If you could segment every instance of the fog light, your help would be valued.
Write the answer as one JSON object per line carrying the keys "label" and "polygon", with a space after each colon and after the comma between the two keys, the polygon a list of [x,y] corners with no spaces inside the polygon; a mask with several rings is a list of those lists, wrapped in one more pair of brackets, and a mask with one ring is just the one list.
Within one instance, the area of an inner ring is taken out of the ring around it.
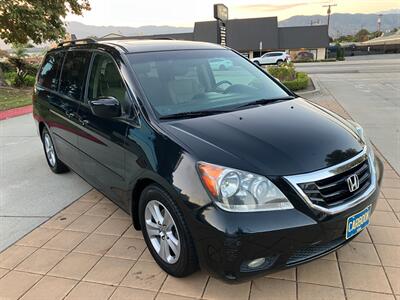
{"label": "fog light", "polygon": [[254,269],[259,267],[265,263],[266,259],[264,258],[259,258],[255,259],[249,262],[248,265],[249,268]]}

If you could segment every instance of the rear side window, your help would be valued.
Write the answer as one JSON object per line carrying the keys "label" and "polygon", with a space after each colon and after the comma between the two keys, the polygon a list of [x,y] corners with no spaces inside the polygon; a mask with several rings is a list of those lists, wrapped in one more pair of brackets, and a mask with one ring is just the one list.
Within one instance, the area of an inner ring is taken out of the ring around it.
{"label": "rear side window", "polygon": [[76,100],[81,100],[84,88],[85,81],[88,68],[91,56],[91,52],[81,51],[69,51],[66,56],[61,76],[60,88],[59,92],[67,96]]}
{"label": "rear side window", "polygon": [[37,84],[46,88],[53,90],[57,90],[58,86],[60,72],[65,52],[57,52],[55,53],[51,53],[47,55],[45,59],[41,69],[39,73],[38,78]]}

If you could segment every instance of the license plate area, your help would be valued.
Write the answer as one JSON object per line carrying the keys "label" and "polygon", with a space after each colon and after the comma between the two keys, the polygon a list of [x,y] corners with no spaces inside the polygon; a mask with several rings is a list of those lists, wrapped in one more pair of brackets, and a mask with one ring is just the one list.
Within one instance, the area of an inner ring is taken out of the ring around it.
{"label": "license plate area", "polygon": [[369,224],[370,220],[371,208],[373,207],[370,205],[361,211],[347,218],[346,227],[346,239],[348,239],[352,237],[358,233],[365,228]]}

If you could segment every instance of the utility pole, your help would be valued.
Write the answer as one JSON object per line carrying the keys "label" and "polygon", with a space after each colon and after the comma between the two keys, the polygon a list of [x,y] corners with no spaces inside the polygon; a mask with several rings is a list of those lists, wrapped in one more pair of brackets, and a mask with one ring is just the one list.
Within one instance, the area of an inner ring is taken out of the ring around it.
{"label": "utility pole", "polygon": [[[328,38],[329,36],[329,31],[330,19],[331,11],[331,7],[337,6],[337,4],[327,4],[329,5],[324,5],[321,7],[328,7],[327,12],[328,17],[327,20]],[[328,52],[326,49],[325,54],[325,58],[328,58]]]}
{"label": "utility pole", "polygon": [[329,5],[324,5],[321,7],[328,7],[327,13],[328,17],[327,21],[328,31],[328,35],[329,33],[329,29],[330,19],[331,11],[331,7],[334,7],[338,5],[336,4],[327,4]]}

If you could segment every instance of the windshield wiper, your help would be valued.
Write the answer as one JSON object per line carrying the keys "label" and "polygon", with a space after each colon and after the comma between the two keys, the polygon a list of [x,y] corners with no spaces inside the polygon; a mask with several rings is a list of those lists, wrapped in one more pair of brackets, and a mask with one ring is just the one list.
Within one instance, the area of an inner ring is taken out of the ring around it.
{"label": "windshield wiper", "polygon": [[165,115],[158,118],[163,120],[170,119],[176,119],[191,118],[205,116],[217,114],[222,113],[229,112],[232,110],[202,110],[204,111],[200,111],[184,112],[178,113],[167,115]]}
{"label": "windshield wiper", "polygon": [[254,106],[264,105],[282,101],[295,99],[296,98],[292,96],[288,96],[286,97],[272,98],[268,98],[260,99],[243,104],[236,107],[234,108],[236,109],[240,109],[245,107]]}

